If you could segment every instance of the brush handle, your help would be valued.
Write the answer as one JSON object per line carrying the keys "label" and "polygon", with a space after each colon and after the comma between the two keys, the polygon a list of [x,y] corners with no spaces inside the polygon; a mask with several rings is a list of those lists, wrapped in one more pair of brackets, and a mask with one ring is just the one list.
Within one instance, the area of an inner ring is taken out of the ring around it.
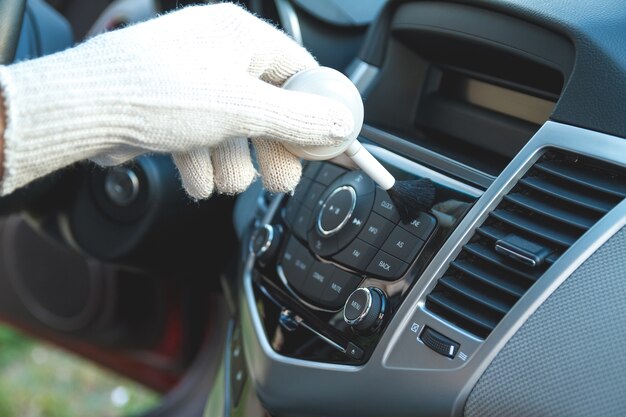
{"label": "brush handle", "polygon": [[373,180],[384,190],[389,190],[395,185],[395,179],[389,172],[359,141],[355,139],[348,147],[345,152],[355,163],[358,166]]}

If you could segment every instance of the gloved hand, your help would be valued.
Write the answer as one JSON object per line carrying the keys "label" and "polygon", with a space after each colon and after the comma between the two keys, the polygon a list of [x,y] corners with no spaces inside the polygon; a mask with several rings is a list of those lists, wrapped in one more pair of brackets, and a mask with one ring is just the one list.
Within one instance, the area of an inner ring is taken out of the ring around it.
{"label": "gloved hand", "polygon": [[39,177],[80,160],[91,159],[103,165],[118,164],[146,152],[172,152],[185,189],[194,198],[206,198],[216,189],[223,193],[233,194],[245,190],[257,174],[251,161],[247,138],[252,138],[265,186],[270,191],[290,191],[299,182],[301,170],[299,160],[286,151],[281,141],[307,145],[334,145],[352,130],[352,118],[346,107],[321,97],[283,90],[278,87],[295,72],[318,65],[309,53],[274,27],[231,3],[186,8],[149,21],[98,36],[74,48],[53,55],[0,68],[0,84],[6,107],[5,154],[4,177],[0,187],[0,195],[5,195]]}

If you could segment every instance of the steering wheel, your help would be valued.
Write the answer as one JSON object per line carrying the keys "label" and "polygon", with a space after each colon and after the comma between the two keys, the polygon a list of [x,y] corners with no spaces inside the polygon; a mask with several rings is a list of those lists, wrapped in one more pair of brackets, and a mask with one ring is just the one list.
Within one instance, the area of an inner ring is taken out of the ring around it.
{"label": "steering wheel", "polygon": [[13,61],[18,43],[22,25],[23,17],[25,12],[26,0],[0,0],[0,64],[8,64]]}

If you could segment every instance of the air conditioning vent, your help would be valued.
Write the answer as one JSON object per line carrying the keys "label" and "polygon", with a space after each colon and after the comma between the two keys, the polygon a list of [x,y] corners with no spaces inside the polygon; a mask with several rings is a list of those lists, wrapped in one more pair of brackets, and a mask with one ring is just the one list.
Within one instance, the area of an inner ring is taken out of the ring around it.
{"label": "air conditioning vent", "polygon": [[489,215],[438,282],[426,301],[426,308],[440,317],[481,338],[486,338],[502,318],[537,279],[578,239],[604,215],[626,197],[626,170],[594,159],[559,150],[549,150],[531,168],[511,191]]}

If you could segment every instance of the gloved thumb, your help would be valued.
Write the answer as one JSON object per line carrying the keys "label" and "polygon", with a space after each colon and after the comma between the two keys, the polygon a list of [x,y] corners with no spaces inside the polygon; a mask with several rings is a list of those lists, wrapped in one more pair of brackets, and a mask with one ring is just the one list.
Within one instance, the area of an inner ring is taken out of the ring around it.
{"label": "gloved thumb", "polygon": [[189,196],[196,200],[207,199],[213,192],[214,187],[213,168],[211,161],[210,150],[208,149],[199,149],[183,153],[177,153],[173,154],[173,160],[180,174],[182,184]]}

